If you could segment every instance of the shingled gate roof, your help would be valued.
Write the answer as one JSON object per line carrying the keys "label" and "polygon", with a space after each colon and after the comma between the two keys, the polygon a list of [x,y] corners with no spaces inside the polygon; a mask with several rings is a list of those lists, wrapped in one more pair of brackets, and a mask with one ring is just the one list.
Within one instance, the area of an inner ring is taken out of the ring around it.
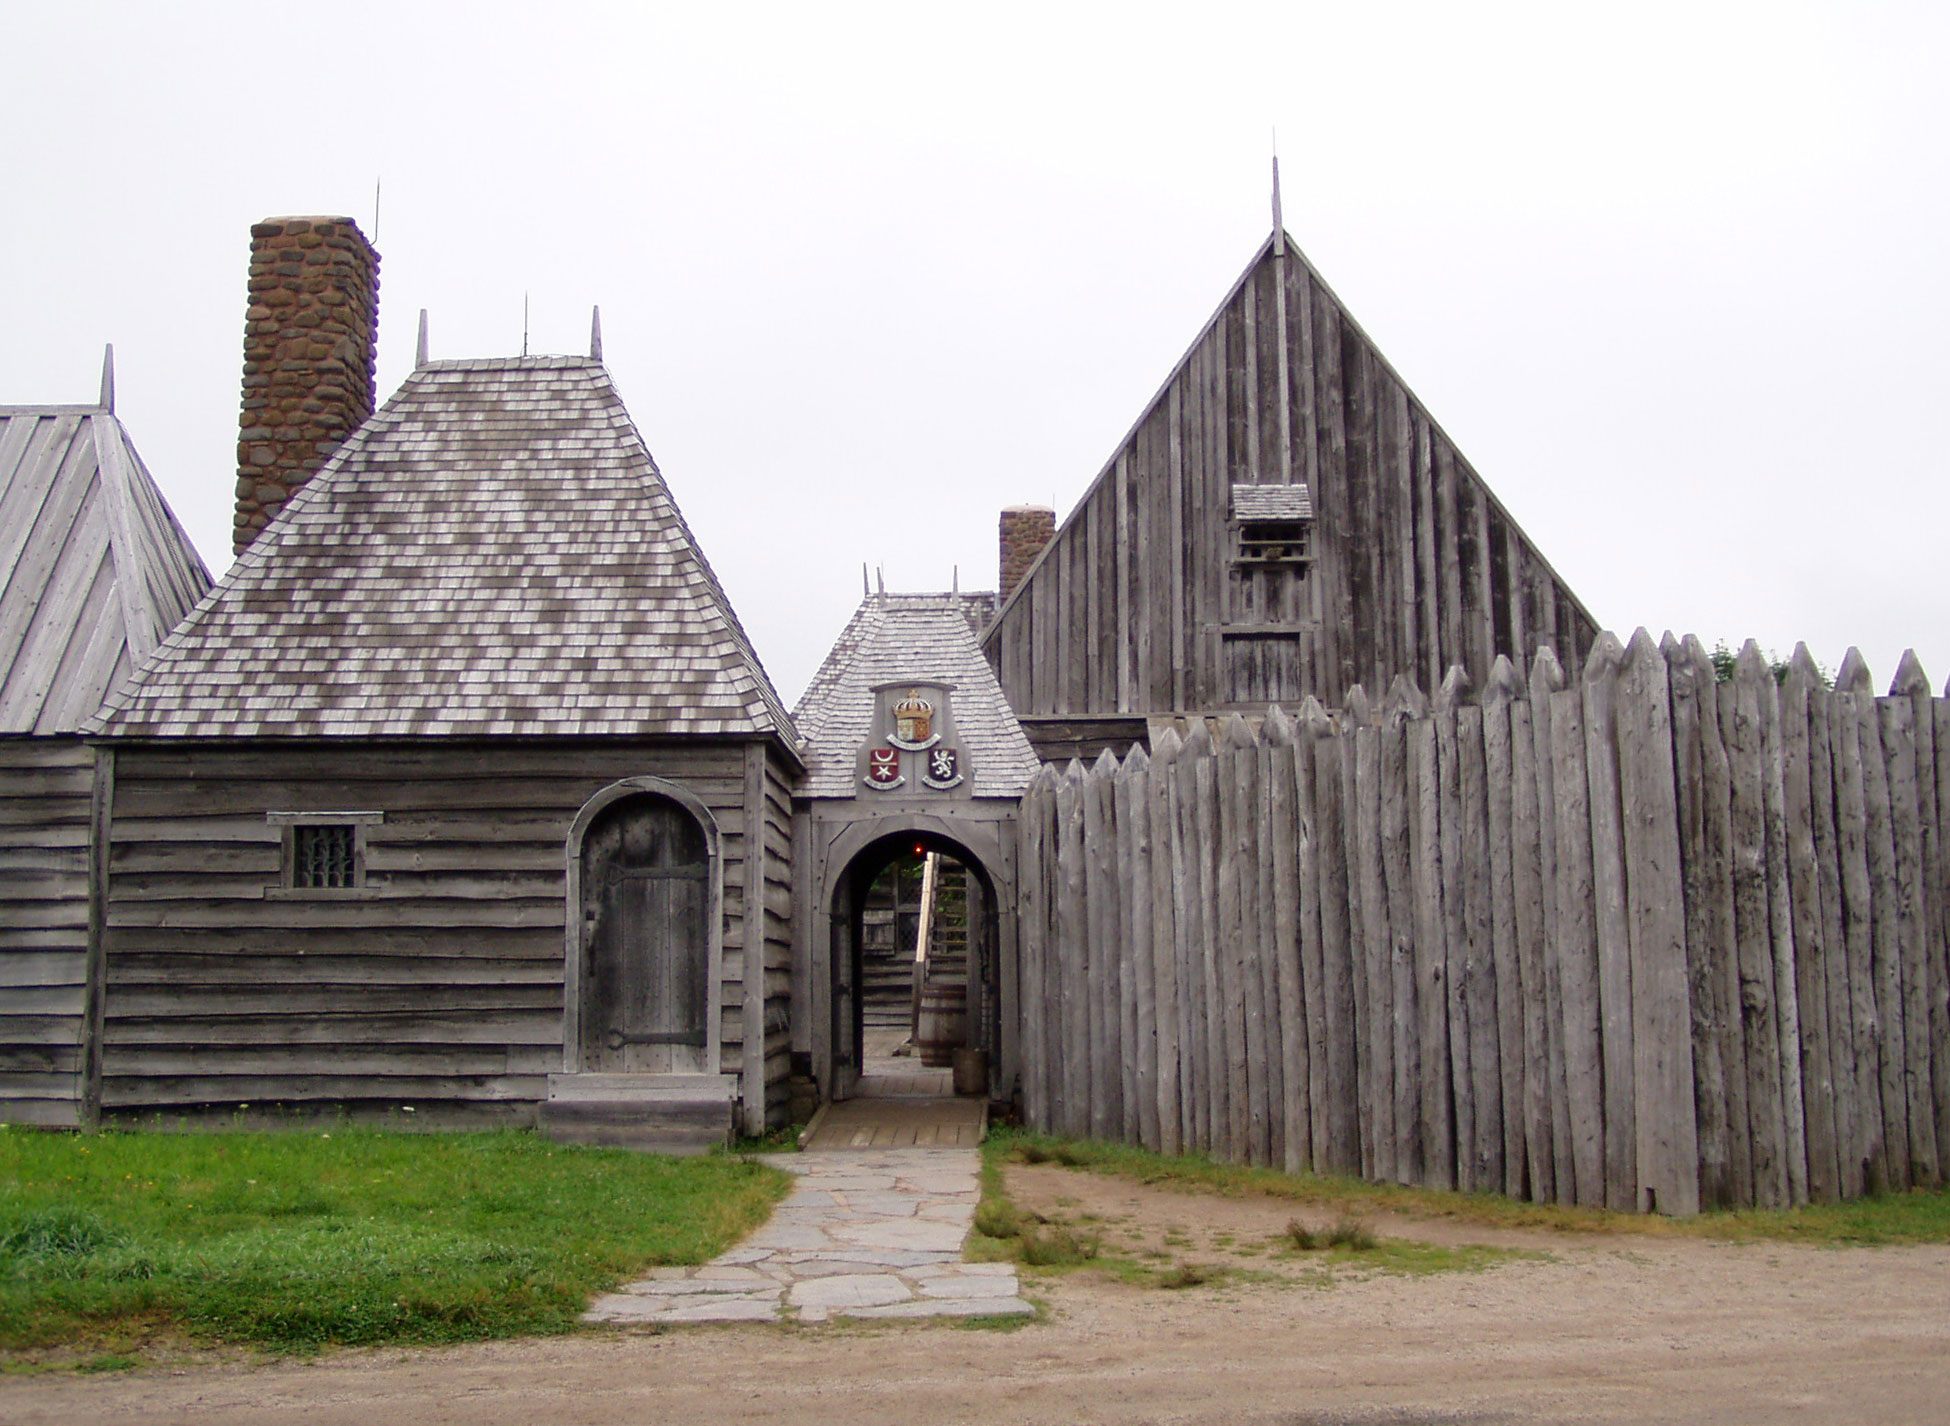
{"label": "shingled gate roof", "polygon": [[953,685],[953,715],[972,774],[972,792],[979,797],[1018,797],[1041,765],[977,644],[977,634],[996,605],[994,594],[875,594],[863,600],[799,701],[793,717],[806,743],[808,770],[802,796],[853,797],[855,755],[871,731],[875,685],[907,679],[934,679]]}
{"label": "shingled gate roof", "polygon": [[71,406],[0,406],[0,734],[74,733],[209,588],[211,577],[129,440],[128,433],[108,408]]}
{"label": "shingled gate roof", "polygon": [[98,720],[109,735],[340,736],[650,734],[776,734],[792,745],[793,725],[601,363],[576,356],[428,362],[329,459]]}

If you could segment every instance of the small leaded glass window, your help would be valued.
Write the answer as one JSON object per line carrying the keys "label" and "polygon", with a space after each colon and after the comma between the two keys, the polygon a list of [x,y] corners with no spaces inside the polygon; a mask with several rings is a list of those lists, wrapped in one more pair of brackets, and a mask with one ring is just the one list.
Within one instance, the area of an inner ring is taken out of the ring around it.
{"label": "small leaded glass window", "polygon": [[349,823],[319,823],[293,826],[292,831],[292,886],[304,889],[326,889],[349,888],[357,884],[357,842],[355,825]]}

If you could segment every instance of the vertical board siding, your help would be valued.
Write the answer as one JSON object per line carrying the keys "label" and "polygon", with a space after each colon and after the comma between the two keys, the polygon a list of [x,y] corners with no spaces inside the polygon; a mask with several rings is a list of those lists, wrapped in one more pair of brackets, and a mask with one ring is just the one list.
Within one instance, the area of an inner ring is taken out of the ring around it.
{"label": "vertical board siding", "polygon": [[[1580,667],[1596,631],[1590,617],[1302,256],[1284,241],[1267,244],[1197,339],[985,634],[985,647],[1012,706],[1025,716],[1144,714],[1333,698],[1358,681],[1379,693],[1400,673],[1432,683],[1455,663],[1481,688],[1500,653],[1524,667],[1539,646]],[[1232,568],[1231,486],[1306,483],[1315,508],[1313,564],[1303,583],[1278,594],[1270,577]]]}
{"label": "vertical board siding", "polygon": [[1950,785],[1939,746],[1950,712],[1907,663],[1892,694],[1877,699],[1852,658],[1831,690],[1802,654],[1780,685],[1751,647],[1723,683],[1696,640],[1654,642],[1641,630],[1627,645],[1596,635],[1575,683],[1543,656],[1524,679],[1500,657],[1480,697],[1454,666],[1432,705],[1409,678],[1398,678],[1377,710],[1357,685],[1335,715],[1308,697],[1291,720],[1276,707],[1257,732],[1240,716],[1160,736],[1158,754],[1040,774],[1025,799],[1024,966],[1049,1003],[1025,1004],[1025,1113],[1034,1127],[1205,1151],[1226,1160],[1559,1202],[1688,1215],[1706,1206],[1778,1206],[1937,1183],[1942,1175],[1937,1086],[1950,1057],[1943,1005],[1950,890],[1940,831]]}
{"label": "vertical board siding", "polygon": [[[594,793],[626,776],[655,775],[681,785],[706,804],[719,826],[723,878],[722,1069],[735,1074],[756,1054],[756,1115],[774,1110],[789,1062],[790,817],[784,766],[749,760],[741,742],[650,740],[628,743],[245,747],[126,746],[118,750],[106,904],[102,1104],[108,1112],[266,1102],[409,1102],[434,1109],[538,1101],[563,1059],[565,842],[575,816]],[[366,827],[365,888],[314,897],[273,890],[282,884],[281,833],[268,811],[381,811],[384,820]],[[758,1045],[746,1033],[747,982],[757,1003]]]}

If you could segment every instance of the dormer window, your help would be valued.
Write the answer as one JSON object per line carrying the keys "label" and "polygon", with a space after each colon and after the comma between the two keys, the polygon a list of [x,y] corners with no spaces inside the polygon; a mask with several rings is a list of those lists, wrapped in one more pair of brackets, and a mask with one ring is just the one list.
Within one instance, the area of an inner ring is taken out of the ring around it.
{"label": "dormer window", "polygon": [[1312,561],[1312,509],[1309,489],[1304,485],[1236,485],[1231,489],[1234,536],[1233,562],[1245,564],[1304,566]]}

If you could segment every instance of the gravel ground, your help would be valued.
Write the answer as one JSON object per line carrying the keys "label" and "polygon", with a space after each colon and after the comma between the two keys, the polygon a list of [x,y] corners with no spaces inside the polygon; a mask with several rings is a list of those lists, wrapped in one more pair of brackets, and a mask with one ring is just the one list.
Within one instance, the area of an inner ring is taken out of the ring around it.
{"label": "gravel ground", "polygon": [[928,1324],[739,1325],[587,1334],[435,1351],[340,1352],[311,1362],[253,1365],[222,1361],[110,1376],[49,1375],[0,1379],[0,1420],[11,1422],[388,1423],[859,1423],[1160,1421],[1198,1423],[1641,1421],[1719,1423],[1950,1422],[1950,1247],[1832,1249],[1497,1232],[1401,1219],[1376,1220],[1377,1231],[1439,1242],[1485,1242],[1548,1253],[1473,1273],[1340,1278],[1324,1287],[1263,1249],[1294,1211],[1270,1200],[1197,1197],[1046,1167],[1020,1167],[1009,1178],[1017,1201],[1049,1216],[1087,1220],[1121,1251],[1167,1253],[1182,1261],[1252,1265],[1252,1279],[1168,1292],[1091,1273],[1025,1279],[1025,1290],[1048,1307],[1045,1320],[1010,1333]]}

